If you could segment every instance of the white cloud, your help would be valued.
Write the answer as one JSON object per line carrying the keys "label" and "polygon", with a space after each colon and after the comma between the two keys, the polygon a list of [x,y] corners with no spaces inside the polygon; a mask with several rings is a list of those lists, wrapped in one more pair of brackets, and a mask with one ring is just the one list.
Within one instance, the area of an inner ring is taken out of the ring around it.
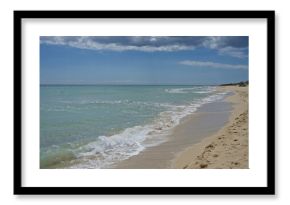
{"label": "white cloud", "polygon": [[213,68],[230,69],[246,69],[249,67],[246,65],[242,65],[226,64],[213,62],[207,61],[196,61],[187,60],[179,62],[180,64],[195,67],[204,67]]}
{"label": "white cloud", "polygon": [[225,47],[220,49],[219,48],[218,53],[221,55],[227,55],[238,58],[246,58],[247,56],[246,51],[245,53],[246,48],[239,48],[229,47]]}
{"label": "white cloud", "polygon": [[[223,55],[225,55],[237,58],[244,58],[248,57],[247,52],[247,48],[249,47],[234,47],[230,45],[234,43],[237,44],[239,43],[237,42],[231,42],[233,43],[225,42],[230,39],[225,37],[219,36],[211,36],[213,37],[208,37],[203,43],[203,45],[204,47],[217,50],[218,54]],[[229,38],[232,39],[233,41],[233,38]]]}
{"label": "white cloud", "polygon": [[112,51],[132,51],[155,52],[159,52],[166,51],[164,52],[185,51],[193,50],[196,48],[201,48],[203,47],[208,49],[215,50],[217,54],[222,55],[229,56],[237,58],[248,58],[248,37],[222,36],[212,36],[196,37],[184,36],[178,37],[174,36],[170,37],[166,36],[117,36],[113,37],[109,36],[42,36],[40,39],[41,43],[46,44],[58,45],[74,47],[74,48],[87,49],[99,51],[103,50]]}
{"label": "white cloud", "polygon": [[213,49],[217,49],[220,45],[222,41],[222,37],[218,36],[211,36],[213,37],[209,37],[203,42],[203,46],[209,48]]}
{"label": "white cloud", "polygon": [[[169,52],[176,51],[189,50],[193,50],[194,48],[193,46],[179,45],[181,44],[163,45],[159,46],[145,45],[140,46],[134,45],[127,45],[115,43],[102,43],[95,41],[88,37],[83,37],[75,38],[71,41],[64,38],[66,37],[52,37],[54,38],[50,38],[41,40],[41,43],[57,45],[66,45],[72,47],[83,49],[95,50],[99,51],[103,50],[118,51],[139,51],[148,52],[165,51]],[[150,39],[154,41],[158,40],[155,38]],[[138,38],[134,39],[138,41]]]}

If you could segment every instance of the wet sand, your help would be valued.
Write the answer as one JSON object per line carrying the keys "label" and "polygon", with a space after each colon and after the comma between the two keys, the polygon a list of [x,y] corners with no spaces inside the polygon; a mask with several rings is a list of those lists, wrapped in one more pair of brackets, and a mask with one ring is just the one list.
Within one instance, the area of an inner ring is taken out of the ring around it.
{"label": "wet sand", "polygon": [[[186,117],[178,126],[174,128],[167,141],[155,147],[148,148],[139,154],[121,162],[112,168],[127,169],[150,169],[173,168],[180,168],[191,167],[191,154],[183,156],[184,150],[188,151],[189,147],[198,144],[219,131],[228,123],[233,110],[233,103],[225,100],[207,104],[198,109],[196,112]],[[233,89],[232,94],[237,94]],[[182,160],[178,159],[182,156]],[[224,89],[223,87],[218,89]]]}
{"label": "wet sand", "polygon": [[172,163],[173,168],[194,169],[206,168],[211,169],[244,169],[249,168],[248,161],[248,87],[229,86],[225,86],[218,89],[234,91],[235,95],[228,97],[225,101],[232,103],[234,109],[231,113],[229,120],[222,129],[221,129],[216,133],[207,137],[197,144],[193,144],[178,154],[176,156]]}

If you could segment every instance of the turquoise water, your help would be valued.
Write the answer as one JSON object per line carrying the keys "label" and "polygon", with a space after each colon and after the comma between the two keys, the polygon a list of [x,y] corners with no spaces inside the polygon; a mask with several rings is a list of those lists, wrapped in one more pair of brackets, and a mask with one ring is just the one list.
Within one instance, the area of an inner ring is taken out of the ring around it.
{"label": "turquoise water", "polygon": [[166,136],[180,121],[184,117],[191,113],[195,112],[197,108],[206,103],[222,99],[226,93],[220,93],[216,91],[216,87],[210,86],[144,86],[138,85],[108,86],[91,85],[73,86],[50,86],[46,85],[40,87],[40,168],[112,168],[117,163],[139,153],[143,150],[151,146],[155,146],[167,140]]}

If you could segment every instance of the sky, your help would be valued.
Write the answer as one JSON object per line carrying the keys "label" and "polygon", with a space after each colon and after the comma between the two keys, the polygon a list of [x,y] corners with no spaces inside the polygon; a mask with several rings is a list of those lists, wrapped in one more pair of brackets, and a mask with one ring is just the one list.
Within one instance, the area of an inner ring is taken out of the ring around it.
{"label": "sky", "polygon": [[248,80],[248,36],[40,36],[40,84],[146,84],[161,85],[165,84],[174,85],[213,85],[227,83],[244,81]]}

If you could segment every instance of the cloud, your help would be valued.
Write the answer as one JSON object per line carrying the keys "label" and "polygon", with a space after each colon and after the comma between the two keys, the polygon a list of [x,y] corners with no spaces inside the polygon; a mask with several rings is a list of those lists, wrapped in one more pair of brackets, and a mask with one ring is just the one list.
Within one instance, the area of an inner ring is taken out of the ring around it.
{"label": "cloud", "polygon": [[[177,43],[169,44],[155,44],[151,43],[159,40],[155,37],[150,37],[150,39],[146,39],[146,41],[136,38],[132,38],[131,42],[126,41],[126,39],[122,41],[117,40],[119,39],[114,39],[114,36],[112,41],[108,41],[105,37],[103,38],[79,37],[65,38],[67,37],[47,37],[41,39],[41,43],[45,44],[62,45],[83,49],[95,50],[99,51],[103,50],[114,51],[132,51],[155,52],[160,52],[164,51],[169,52],[176,51],[189,50],[193,50],[195,47]],[[120,38],[119,36],[115,38]]]}
{"label": "cloud", "polygon": [[178,62],[183,65],[195,67],[197,68],[202,67],[213,68],[230,69],[248,69],[248,66],[246,65],[242,65],[226,64],[213,62],[207,61],[197,61],[186,60],[184,61]]}
{"label": "cloud", "polygon": [[248,57],[248,38],[247,36],[243,37],[231,36],[215,36],[211,37],[208,37],[203,43],[204,47],[212,49],[217,50],[218,54],[223,55],[225,55],[237,58],[244,58]]}
{"label": "cloud", "polygon": [[205,39],[206,40],[202,43],[204,47],[210,48],[213,49],[217,49],[220,45],[222,41],[222,37],[207,37],[209,38]]}
{"label": "cloud", "polygon": [[209,36],[203,41],[203,45],[206,47],[214,49],[219,49],[227,47],[239,48],[243,48],[248,47],[248,37],[246,36]]}
{"label": "cloud", "polygon": [[240,48],[228,47],[224,47],[226,48],[222,48],[218,50],[218,53],[221,55],[227,55],[238,58],[244,58],[248,57],[247,52],[248,54],[248,49],[246,48]]}
{"label": "cloud", "polygon": [[99,51],[105,50],[106,51],[116,51],[120,52],[125,51],[157,52],[165,52],[186,51],[193,50],[196,48],[206,48],[216,50],[221,55],[226,55],[239,58],[243,58],[247,57],[248,47],[248,36],[43,36],[39,38],[42,44],[46,44],[68,46],[81,49],[87,49]]}

